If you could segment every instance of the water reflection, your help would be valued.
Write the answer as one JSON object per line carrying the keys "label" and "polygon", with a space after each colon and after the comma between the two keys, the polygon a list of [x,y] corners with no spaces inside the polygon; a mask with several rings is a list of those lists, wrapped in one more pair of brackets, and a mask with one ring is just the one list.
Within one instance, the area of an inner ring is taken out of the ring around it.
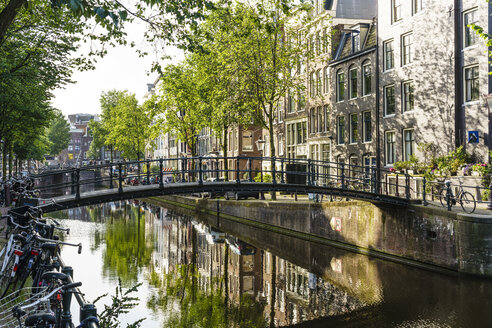
{"label": "water reflection", "polygon": [[116,280],[119,276],[128,287],[145,280],[140,293],[146,314],[139,308],[139,317],[159,318],[144,323],[143,327],[274,327],[298,325],[307,327],[344,326],[385,327],[485,327],[492,318],[489,309],[492,304],[492,285],[490,281],[445,276],[375,259],[242,225],[227,220],[183,214],[182,210],[174,210],[135,203],[113,203],[96,207],[72,210],[57,215],[92,222],[98,226],[87,239],[96,261],[102,261],[101,272],[92,272],[102,278]]}

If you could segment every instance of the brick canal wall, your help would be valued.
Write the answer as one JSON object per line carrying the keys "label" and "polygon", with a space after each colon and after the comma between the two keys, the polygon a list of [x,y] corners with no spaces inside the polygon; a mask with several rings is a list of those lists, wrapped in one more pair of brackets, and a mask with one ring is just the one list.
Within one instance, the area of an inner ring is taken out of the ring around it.
{"label": "brick canal wall", "polygon": [[184,207],[203,213],[216,214],[218,208],[222,217],[305,239],[335,246],[365,254],[430,269],[447,270],[464,273],[492,277],[492,216],[459,214],[438,208],[412,205],[407,208],[375,204],[358,201],[317,203],[304,201],[278,201],[274,202],[256,201],[233,201],[200,199],[177,196],[154,197],[153,201]]}

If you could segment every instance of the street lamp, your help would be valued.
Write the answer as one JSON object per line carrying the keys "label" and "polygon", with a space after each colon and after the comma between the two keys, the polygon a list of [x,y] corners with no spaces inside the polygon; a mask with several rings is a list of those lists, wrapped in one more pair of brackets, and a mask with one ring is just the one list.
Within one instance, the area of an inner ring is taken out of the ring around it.
{"label": "street lamp", "polygon": [[[487,104],[488,112],[488,126],[489,132],[488,130],[489,136],[489,143],[491,138],[490,133],[490,111],[492,107],[492,94],[482,96],[485,98]],[[487,206],[488,211],[489,210],[492,210],[492,177],[489,186],[489,202]],[[490,166],[490,150],[489,152],[488,161]]]}

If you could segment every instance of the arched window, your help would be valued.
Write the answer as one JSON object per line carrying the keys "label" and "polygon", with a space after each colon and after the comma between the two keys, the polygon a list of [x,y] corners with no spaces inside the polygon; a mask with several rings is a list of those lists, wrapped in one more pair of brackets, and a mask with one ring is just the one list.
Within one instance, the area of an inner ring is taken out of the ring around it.
{"label": "arched window", "polygon": [[371,64],[369,60],[367,60],[363,62],[362,67],[362,75],[363,75],[362,79],[362,83],[363,97],[372,93],[372,71]]}
{"label": "arched window", "polygon": [[357,98],[358,90],[358,80],[357,82],[358,76],[357,67],[353,66],[352,65],[349,69],[349,80],[350,78],[349,85],[349,93],[350,99],[352,99]]}
{"label": "arched window", "polygon": [[336,95],[337,101],[340,102],[344,100],[345,98],[345,74],[342,70],[338,70],[336,76],[337,86]]}

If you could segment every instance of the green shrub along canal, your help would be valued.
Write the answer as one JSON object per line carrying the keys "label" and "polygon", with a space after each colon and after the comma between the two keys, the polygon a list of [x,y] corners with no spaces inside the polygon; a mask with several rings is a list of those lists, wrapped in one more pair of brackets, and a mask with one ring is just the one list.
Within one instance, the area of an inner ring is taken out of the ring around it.
{"label": "green shrub along canal", "polygon": [[[277,327],[285,326],[326,327],[489,327],[492,320],[492,280],[445,275],[369,257],[221,219],[217,228],[217,218],[203,215],[199,217],[182,209],[158,207],[135,202],[131,203],[120,202],[91,207],[80,208],[49,214],[63,219],[64,224],[72,229],[67,241],[84,243],[82,255],[67,247],[62,253],[66,263],[74,268],[74,279],[83,282],[82,289],[90,301],[105,293],[114,294],[119,279],[125,288],[141,284],[134,296],[139,297],[139,304],[120,319],[123,327],[143,317],[142,327]],[[110,302],[109,296],[96,303],[99,310],[103,308],[102,302]]]}

